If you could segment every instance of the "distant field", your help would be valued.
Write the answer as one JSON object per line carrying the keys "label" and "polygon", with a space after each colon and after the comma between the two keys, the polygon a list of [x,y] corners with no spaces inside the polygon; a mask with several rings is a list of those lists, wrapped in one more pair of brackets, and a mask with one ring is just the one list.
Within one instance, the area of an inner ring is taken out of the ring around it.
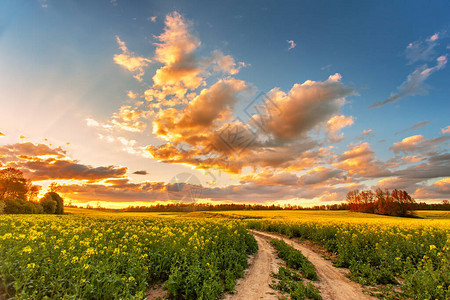
{"label": "distant field", "polygon": [[246,210],[240,211],[210,211],[188,212],[107,212],[89,209],[79,208],[71,208],[65,207],[65,213],[72,214],[115,216],[131,216],[166,217],[220,217],[219,215],[231,216],[237,219],[248,218],[252,218],[276,220],[298,220],[313,219],[317,221],[337,221],[374,223],[409,223],[424,224],[434,220],[450,226],[450,211],[416,211],[417,218],[408,218],[394,217],[371,214],[343,211],[324,211],[314,210],[310,211],[304,210],[270,210],[250,211]]}
{"label": "distant field", "polygon": [[282,221],[313,221],[323,223],[333,222],[360,223],[387,224],[391,225],[398,224],[437,225],[437,224],[450,227],[450,212],[446,211],[417,211],[416,213],[418,218],[408,218],[385,216],[372,214],[351,212],[347,211],[283,211],[277,210],[275,211],[232,211],[210,212],[206,212],[203,214],[221,214],[238,218],[257,218],[265,220]]}

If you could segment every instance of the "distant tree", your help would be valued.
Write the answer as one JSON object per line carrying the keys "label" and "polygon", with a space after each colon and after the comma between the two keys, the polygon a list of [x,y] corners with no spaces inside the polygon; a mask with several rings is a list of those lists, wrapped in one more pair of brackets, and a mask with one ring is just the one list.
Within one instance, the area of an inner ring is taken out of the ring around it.
{"label": "distant tree", "polygon": [[47,192],[40,201],[40,203],[42,206],[45,213],[52,214],[63,214],[64,210],[64,206],[62,197],[58,194],[55,192]]}
{"label": "distant tree", "polygon": [[373,213],[375,212],[376,194],[369,190],[365,191],[361,191],[359,195],[361,202],[361,209],[360,211],[368,213]]}
{"label": "distant tree", "polygon": [[11,167],[0,170],[0,199],[2,200],[9,199],[13,199],[26,200],[28,191],[28,181],[23,177],[23,172],[17,169]]}
{"label": "distant tree", "polygon": [[41,198],[40,203],[43,208],[44,213],[49,214],[55,214],[57,205],[57,203],[49,193],[47,193]]}
{"label": "distant tree", "polygon": [[61,185],[57,184],[59,183],[53,182],[49,185],[48,191],[51,192],[55,192],[55,193],[59,191],[61,189]]}
{"label": "distant tree", "polygon": [[42,187],[38,185],[34,185],[30,182],[28,182],[28,186],[27,199],[32,202],[35,202],[35,200],[37,196],[38,195],[41,188]]}
{"label": "distant tree", "polygon": [[406,216],[410,214],[412,209],[413,205],[415,202],[412,198],[406,191],[394,189],[391,194],[391,197],[396,204],[397,208],[396,209],[396,215],[401,216]]}
{"label": "distant tree", "polygon": [[18,199],[8,199],[4,200],[5,203],[4,212],[8,214],[34,214],[43,213],[43,209],[41,205],[37,203],[34,203],[29,201]]}
{"label": "distant tree", "polygon": [[359,211],[359,206],[360,208],[361,201],[359,193],[359,190],[356,189],[356,190],[349,191],[347,194],[346,200],[348,201],[349,207],[351,211]]}
{"label": "distant tree", "polygon": [[403,190],[394,189],[390,194],[389,190],[385,190],[377,189],[375,193],[369,190],[358,192],[357,190],[351,191],[347,194],[347,199],[351,211],[382,214],[382,215],[403,216],[411,215],[415,202],[407,192]]}

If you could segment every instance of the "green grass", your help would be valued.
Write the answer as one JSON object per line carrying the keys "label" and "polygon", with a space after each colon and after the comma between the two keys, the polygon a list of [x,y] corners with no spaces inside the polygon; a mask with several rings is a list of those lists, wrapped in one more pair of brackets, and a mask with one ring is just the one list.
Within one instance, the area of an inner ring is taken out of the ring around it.
{"label": "green grass", "polygon": [[287,244],[282,240],[277,240],[275,239],[270,242],[275,248],[279,257],[285,261],[287,266],[296,270],[302,273],[306,278],[310,280],[314,280],[314,281],[318,279],[317,274],[313,266],[307,259],[299,250],[295,249]]}

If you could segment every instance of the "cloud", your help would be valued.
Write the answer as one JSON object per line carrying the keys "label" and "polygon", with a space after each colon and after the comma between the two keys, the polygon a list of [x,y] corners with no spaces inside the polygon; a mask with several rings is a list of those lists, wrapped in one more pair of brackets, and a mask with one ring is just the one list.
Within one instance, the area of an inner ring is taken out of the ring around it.
{"label": "cloud", "polygon": [[288,50],[290,50],[296,47],[296,43],[292,40],[287,40],[287,42],[289,45]]}
{"label": "cloud", "polygon": [[441,129],[441,133],[444,134],[450,133],[450,125],[446,127]]}
{"label": "cloud", "polygon": [[360,136],[356,138],[357,140],[361,141],[368,138],[375,136],[375,132],[371,129],[367,129],[369,130],[363,130]]}
{"label": "cloud", "polygon": [[444,68],[447,62],[447,57],[448,56],[444,55],[437,58],[437,62],[436,66],[430,68],[425,65],[419,67],[410,74],[408,76],[406,81],[401,84],[398,88],[398,92],[391,94],[389,98],[383,101],[378,102],[368,107],[370,108],[377,108],[387,104],[395,102],[404,97],[416,95],[420,94],[422,95],[427,93],[427,89],[424,85],[424,82],[431,74]]}
{"label": "cloud", "polygon": [[144,67],[148,66],[151,61],[150,59],[144,57],[136,56],[134,53],[130,52],[126,46],[125,42],[121,41],[120,37],[116,35],[116,40],[122,53],[114,55],[114,62],[119,65],[120,65],[129,71],[134,73],[133,77],[137,79],[138,81],[142,81],[142,77],[144,74]]}
{"label": "cloud", "polygon": [[211,61],[212,67],[215,72],[222,72],[227,74],[234,75],[238,73],[242,67],[244,67],[247,65],[243,62],[238,63],[237,65],[234,59],[231,55],[225,55],[220,51],[215,49],[212,53],[212,57]]}
{"label": "cloud", "polygon": [[148,172],[144,170],[141,170],[133,172],[133,174],[140,175],[147,175],[148,173]]}
{"label": "cloud", "polygon": [[78,202],[102,201],[111,202],[132,202],[137,200],[150,202],[159,201],[165,201],[169,200],[165,183],[161,182],[154,182],[130,183],[128,179],[121,179],[117,180],[109,180],[104,183],[67,184],[62,185],[60,190],[65,196]]}
{"label": "cloud", "polygon": [[354,145],[350,144],[347,151],[346,151],[341,155],[336,157],[336,162],[332,164],[334,167],[348,171],[350,175],[352,175],[355,177],[364,177],[368,178],[377,177],[389,176],[390,172],[387,168],[387,165],[380,161],[375,158],[375,154],[367,142],[358,145]]}
{"label": "cloud", "polygon": [[87,165],[81,164],[77,161],[71,159],[66,156],[66,151],[60,147],[52,148],[44,144],[37,144],[26,142],[0,146],[0,161],[7,167],[12,167],[21,169],[27,177],[33,180],[71,179],[80,180],[97,181],[109,178],[119,178],[124,176],[128,169],[124,167],[109,166],[105,167],[94,167]]}
{"label": "cloud", "polygon": [[134,99],[139,95],[133,92],[134,91],[129,90],[127,93],[128,98],[133,99]]}
{"label": "cloud", "polygon": [[268,133],[278,140],[282,141],[291,140],[300,137],[304,137],[307,133],[318,125],[326,121],[334,115],[338,113],[340,108],[345,102],[343,98],[354,94],[355,90],[342,84],[340,74],[336,73],[335,75],[331,75],[326,81],[320,82],[308,80],[301,84],[295,84],[287,94],[276,88],[271,90],[267,95],[268,99],[265,106],[267,109],[267,115],[257,114],[253,116],[252,121],[261,126],[263,131]]}
{"label": "cloud", "polygon": [[209,88],[205,89],[183,109],[167,109],[159,113],[153,123],[153,132],[157,135],[173,142],[182,142],[193,143],[208,139],[212,130],[216,129],[220,121],[230,120],[230,115],[234,106],[238,100],[239,93],[247,89],[245,82],[237,79],[228,79],[226,80],[220,80]]}
{"label": "cloud", "polygon": [[345,127],[350,126],[354,124],[354,120],[352,116],[338,115],[331,118],[327,121],[326,126],[327,134],[331,136],[330,142],[335,142],[342,141],[344,138],[344,133],[338,134],[341,129]]}
{"label": "cloud", "polygon": [[6,136],[4,133],[0,132],[0,137],[2,137]]}
{"label": "cloud", "polygon": [[418,188],[412,196],[415,198],[431,200],[449,200],[450,190],[450,177],[448,177],[440,180],[436,181],[430,185],[425,185]]}
{"label": "cloud", "polygon": [[152,16],[147,19],[148,20],[152,22],[156,22],[157,18],[157,16]]}
{"label": "cloud", "polygon": [[143,109],[134,108],[130,105],[125,105],[120,107],[118,112],[113,113],[111,120],[105,123],[101,123],[93,118],[86,118],[86,124],[90,127],[96,127],[106,131],[110,132],[114,129],[121,131],[136,132],[142,133],[147,127],[147,120],[151,112]]}
{"label": "cloud", "polygon": [[299,185],[310,185],[325,184],[332,185],[346,182],[347,178],[346,173],[341,170],[335,169],[320,166],[314,168],[306,172],[308,173],[299,177]]}
{"label": "cloud", "polygon": [[4,157],[16,157],[20,155],[27,156],[35,157],[44,156],[53,156],[56,158],[64,158],[67,152],[60,147],[55,148],[51,148],[45,144],[36,144],[28,142],[21,143],[11,144],[0,146],[0,154]]}
{"label": "cloud", "polygon": [[419,128],[423,127],[429,124],[429,121],[427,120],[425,121],[419,122],[401,131],[395,133],[395,135],[397,135],[403,133],[404,133],[411,130],[415,130]]}
{"label": "cloud", "polygon": [[144,110],[135,110],[130,106],[125,105],[121,107],[118,112],[113,114],[111,122],[116,127],[126,131],[135,132],[143,132],[147,126],[146,122],[139,120],[142,118],[146,118],[148,112]]}
{"label": "cloud", "polygon": [[450,177],[450,153],[437,154],[433,153],[427,157],[422,159],[423,163],[416,165],[400,170],[392,172],[392,175],[395,176],[406,179],[417,179],[417,182],[432,179],[443,177]]}
{"label": "cloud", "polygon": [[441,144],[444,143],[450,139],[450,136],[443,136],[429,139],[425,138],[421,135],[413,135],[415,136],[406,137],[402,141],[392,144],[394,145],[388,149],[392,150],[395,153],[402,152],[406,153],[411,152],[425,152],[439,149]]}
{"label": "cloud", "polygon": [[199,61],[193,53],[201,44],[198,38],[193,35],[189,32],[190,23],[185,20],[179,13],[174,12],[166,16],[164,32],[155,38],[160,42],[156,43],[155,60],[165,65],[158,69],[153,77],[153,82],[156,87],[161,87],[170,86],[176,89],[180,89],[184,91],[195,89],[204,84],[203,79],[200,75],[202,71]]}
{"label": "cloud", "polygon": [[408,45],[405,50],[405,57],[409,60],[408,64],[412,64],[421,61],[430,61],[435,57],[436,53],[434,48],[438,45],[437,41],[440,37],[440,33],[435,33],[424,41],[415,41],[409,44]]}
{"label": "cloud", "polygon": [[48,3],[47,0],[38,0],[39,3],[42,8],[46,8],[48,7]]}

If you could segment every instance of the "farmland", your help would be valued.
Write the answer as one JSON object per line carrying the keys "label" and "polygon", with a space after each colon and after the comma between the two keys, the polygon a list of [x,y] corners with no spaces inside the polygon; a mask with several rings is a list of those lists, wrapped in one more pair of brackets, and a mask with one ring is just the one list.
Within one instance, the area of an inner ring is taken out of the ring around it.
{"label": "farmland", "polygon": [[381,287],[380,297],[427,299],[447,299],[450,295],[450,237],[450,220],[447,212],[418,212],[419,218],[398,218],[346,212],[302,211],[246,211],[175,213],[106,213],[92,210],[68,209],[71,215],[57,216],[36,215],[32,216],[0,216],[0,271],[2,292],[19,299],[40,298],[47,296],[53,298],[84,298],[88,299],[109,298],[141,299],[145,297],[149,287],[162,284],[167,296],[172,298],[195,299],[218,299],[223,292],[234,290],[237,278],[243,276],[247,263],[247,257],[257,251],[257,245],[254,237],[246,228],[281,234],[288,237],[311,242],[331,253],[335,266],[349,268],[349,278],[363,285]]}
{"label": "farmland", "polygon": [[87,216],[64,216],[60,218],[52,216],[1,216],[0,231],[0,271],[3,287],[10,296],[15,295],[19,299],[42,298],[46,296],[53,298],[85,298],[89,299],[136,298],[143,298],[149,284],[167,281],[167,289],[170,297],[214,299],[225,290],[232,290],[236,278],[241,276],[244,269],[247,265],[247,255],[256,251],[256,241],[241,225],[231,221],[223,222],[194,219],[134,218]]}

